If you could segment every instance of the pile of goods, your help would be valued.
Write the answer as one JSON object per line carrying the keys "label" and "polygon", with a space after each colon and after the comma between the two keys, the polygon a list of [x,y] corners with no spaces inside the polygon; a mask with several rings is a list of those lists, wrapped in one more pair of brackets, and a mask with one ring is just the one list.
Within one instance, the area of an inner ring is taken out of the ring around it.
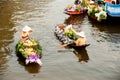
{"label": "pile of goods", "polygon": [[59,40],[64,44],[65,44],[68,43],[66,44],[73,43],[77,38],[77,37],[75,33],[71,30],[69,26],[66,26],[62,24],[55,26],[55,33]]}
{"label": "pile of goods", "polygon": [[38,42],[33,39],[28,39],[24,41],[23,40],[19,40],[16,46],[16,50],[18,55],[22,55],[23,58],[25,58],[25,62],[26,64],[33,63],[39,63],[37,64],[42,65],[42,63],[40,59],[42,55],[42,49]]}
{"label": "pile of goods", "polygon": [[98,5],[97,5],[93,2],[91,2],[88,8],[88,16],[89,16],[94,19],[100,22],[101,21],[106,19],[107,18],[107,14],[106,13],[103,9],[103,8]]}

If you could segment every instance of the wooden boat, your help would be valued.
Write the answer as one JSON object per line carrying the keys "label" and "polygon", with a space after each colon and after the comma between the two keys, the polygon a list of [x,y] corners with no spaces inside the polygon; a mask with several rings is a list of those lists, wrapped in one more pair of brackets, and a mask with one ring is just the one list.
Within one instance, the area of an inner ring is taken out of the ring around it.
{"label": "wooden boat", "polygon": [[36,63],[40,65],[42,65],[41,59],[42,55],[42,49],[38,42],[33,39],[28,39],[23,42],[22,40],[19,40],[16,46],[16,52],[17,56],[21,57],[25,60],[25,64],[27,65],[31,63]]}
{"label": "wooden boat", "polygon": [[69,5],[64,11],[65,14],[72,15],[79,15],[87,12],[87,4],[85,0],[82,0],[82,2],[79,0],[78,0],[74,2],[74,5]]}
{"label": "wooden boat", "polygon": [[55,34],[58,39],[64,44],[68,44],[67,47],[69,48],[73,48],[77,47],[75,48],[86,47],[90,45],[88,44],[83,45],[79,46],[76,46],[74,42],[74,41],[78,39],[74,36],[76,34],[69,32],[72,34],[69,34],[71,37],[66,36],[64,32],[65,29],[67,25],[62,24],[58,24],[60,25],[55,26]]}
{"label": "wooden boat", "polygon": [[120,17],[120,4],[112,4],[108,2],[106,2],[106,4],[105,8],[108,15],[112,17]]}
{"label": "wooden boat", "polygon": [[64,11],[65,14],[72,15],[79,15],[84,13],[84,11]]}

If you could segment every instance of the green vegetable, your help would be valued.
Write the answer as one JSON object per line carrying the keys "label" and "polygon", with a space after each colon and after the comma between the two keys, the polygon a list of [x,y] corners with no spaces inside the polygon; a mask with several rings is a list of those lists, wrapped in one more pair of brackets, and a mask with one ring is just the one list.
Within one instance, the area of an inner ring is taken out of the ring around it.
{"label": "green vegetable", "polygon": [[67,8],[72,8],[72,5],[68,5]]}
{"label": "green vegetable", "polygon": [[86,1],[84,0],[82,0],[81,6],[83,7],[87,7],[88,5]]}
{"label": "green vegetable", "polygon": [[81,10],[81,6],[79,4],[75,10],[76,11],[80,11]]}
{"label": "green vegetable", "polygon": [[78,4],[78,0],[75,0],[74,3],[74,4]]}
{"label": "green vegetable", "polygon": [[[25,58],[29,55],[26,51],[26,49],[33,48],[31,49],[35,50],[38,55],[42,55],[42,49],[38,42],[32,39],[33,40],[29,40],[32,42],[33,46],[29,46],[23,45],[23,44],[21,40],[17,42],[19,43],[16,45],[16,51],[21,53],[24,58]],[[37,45],[34,45],[35,44]]]}
{"label": "green vegetable", "polygon": [[68,37],[73,40],[76,40],[77,38],[76,34],[71,30],[70,29],[68,30],[65,32],[64,31],[64,35]]}

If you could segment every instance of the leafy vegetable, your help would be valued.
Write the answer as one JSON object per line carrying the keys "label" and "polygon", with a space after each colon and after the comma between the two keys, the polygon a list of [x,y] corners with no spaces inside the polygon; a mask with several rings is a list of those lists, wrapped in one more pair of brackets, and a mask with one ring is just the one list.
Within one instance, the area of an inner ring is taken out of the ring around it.
{"label": "leafy vegetable", "polygon": [[72,8],[72,5],[68,5],[67,8]]}
{"label": "leafy vegetable", "polygon": [[16,51],[21,53],[23,56],[24,57],[26,58],[27,56],[32,55],[33,51],[34,52],[39,55],[42,55],[42,49],[38,42],[33,39],[28,42],[27,43],[20,40],[19,42],[18,40],[18,44],[16,46]]}
{"label": "leafy vegetable", "polygon": [[83,7],[87,7],[88,5],[86,1],[84,0],[82,0],[81,6]]}
{"label": "leafy vegetable", "polygon": [[73,40],[76,40],[77,38],[76,34],[70,29],[64,32],[65,37],[66,36]]}
{"label": "leafy vegetable", "polygon": [[74,4],[78,4],[78,1],[80,0],[75,0],[74,3]]}
{"label": "leafy vegetable", "polygon": [[75,10],[76,11],[80,11],[81,10],[81,6],[79,5],[78,5]]}

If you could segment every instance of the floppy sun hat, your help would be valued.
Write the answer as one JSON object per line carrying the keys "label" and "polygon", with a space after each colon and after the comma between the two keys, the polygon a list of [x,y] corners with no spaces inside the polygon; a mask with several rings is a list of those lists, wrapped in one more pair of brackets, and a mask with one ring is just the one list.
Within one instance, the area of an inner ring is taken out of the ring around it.
{"label": "floppy sun hat", "polygon": [[22,31],[27,32],[32,32],[32,30],[29,26],[25,26],[22,30]]}
{"label": "floppy sun hat", "polygon": [[90,4],[94,4],[94,1],[90,1]]}

